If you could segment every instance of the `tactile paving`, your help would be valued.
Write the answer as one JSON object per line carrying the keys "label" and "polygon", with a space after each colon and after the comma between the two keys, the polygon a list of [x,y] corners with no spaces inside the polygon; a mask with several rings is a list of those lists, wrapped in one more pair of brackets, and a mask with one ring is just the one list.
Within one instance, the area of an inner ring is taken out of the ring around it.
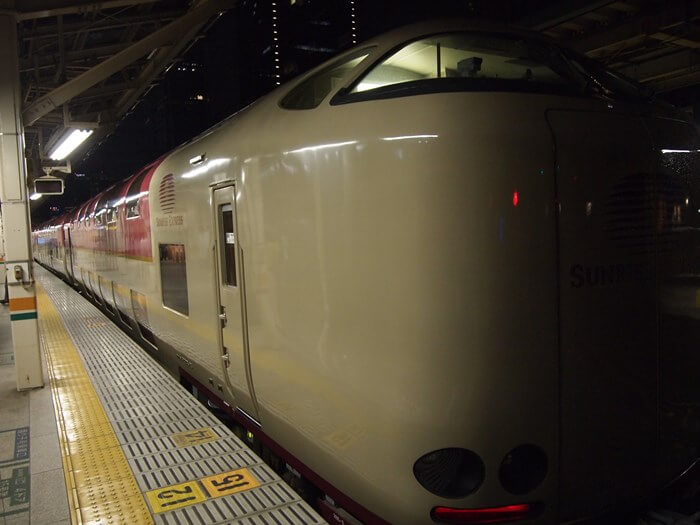
{"label": "tactile paving", "polygon": [[[42,341],[50,366],[58,421],[64,435],[61,445],[64,467],[73,473],[67,483],[74,513],[72,522],[108,525],[119,523],[196,524],[321,524],[325,522],[235,435],[215,418],[143,350],[93,306],[64,284],[43,270],[36,272],[45,292],[39,294]],[[223,474],[243,467],[255,481],[255,487],[218,497],[208,497],[202,479]],[[165,511],[165,503],[145,503],[147,491],[152,502],[178,492],[176,486],[199,493],[196,503]],[[199,432],[206,438],[192,440]],[[191,442],[181,438],[189,433]]]}
{"label": "tactile paving", "polygon": [[[59,437],[72,522],[101,524],[120,523],[153,524],[148,508],[116,438],[95,389],[92,385],[78,353],[63,325],[56,309],[45,293],[39,289],[38,306],[40,315],[41,337],[46,353],[59,432]],[[87,487],[116,482],[121,481],[121,498],[117,501],[100,497],[107,492],[87,491]],[[78,453],[89,448],[95,461],[88,461]],[[93,454],[100,449],[109,453]],[[120,501],[129,501],[126,508]],[[80,469],[75,468],[80,462]]]}
{"label": "tactile paving", "polygon": [[79,512],[83,524],[98,525],[120,525],[131,524],[138,525],[153,522],[150,512],[143,505],[143,497],[139,494],[138,496],[128,497],[123,496],[119,500],[106,502],[101,502],[90,505],[81,506]]}

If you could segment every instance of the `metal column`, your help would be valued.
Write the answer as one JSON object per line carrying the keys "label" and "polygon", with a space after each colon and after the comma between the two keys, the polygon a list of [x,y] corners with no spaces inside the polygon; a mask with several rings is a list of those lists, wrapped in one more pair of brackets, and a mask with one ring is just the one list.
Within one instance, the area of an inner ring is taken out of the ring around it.
{"label": "metal column", "polygon": [[16,13],[0,11],[0,69],[3,73],[0,77],[0,202],[5,240],[5,261],[9,286],[10,314],[18,391],[43,386],[37,317],[35,286],[33,276],[30,234],[30,223],[26,183],[26,165],[24,155],[24,139],[21,118],[21,103],[18,62],[17,25]]}

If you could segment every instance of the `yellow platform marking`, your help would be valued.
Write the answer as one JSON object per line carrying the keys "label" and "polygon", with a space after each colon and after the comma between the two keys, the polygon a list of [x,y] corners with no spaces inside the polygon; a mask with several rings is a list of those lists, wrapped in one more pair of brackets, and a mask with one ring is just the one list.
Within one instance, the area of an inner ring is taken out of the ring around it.
{"label": "yellow platform marking", "polygon": [[198,503],[205,501],[207,498],[195,480],[184,483],[161,488],[147,492],[146,495],[153,509],[153,513],[158,513],[168,511]]}
{"label": "yellow platform marking", "polygon": [[154,524],[150,512],[95,390],[57,310],[41,286],[37,283],[39,319],[46,356],[59,432],[59,438],[72,523],[77,525],[88,524]]}
{"label": "yellow platform marking", "polygon": [[213,432],[208,426],[203,428],[174,434],[171,437],[179,449],[180,448],[200,444],[211,442],[219,439],[218,435]]}
{"label": "yellow platform marking", "polygon": [[257,487],[260,485],[249,470],[243,468],[232,471],[204,478],[200,480],[211,497],[214,498],[247,490]]}

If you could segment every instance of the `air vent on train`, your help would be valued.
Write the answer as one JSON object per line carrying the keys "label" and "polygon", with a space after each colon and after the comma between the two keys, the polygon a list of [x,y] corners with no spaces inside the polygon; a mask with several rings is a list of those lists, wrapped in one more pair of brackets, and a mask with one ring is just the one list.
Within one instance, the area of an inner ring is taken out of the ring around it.
{"label": "air vent on train", "polygon": [[168,214],[173,212],[175,207],[175,193],[174,174],[167,174],[161,181],[159,191],[159,197],[160,207],[162,212]]}

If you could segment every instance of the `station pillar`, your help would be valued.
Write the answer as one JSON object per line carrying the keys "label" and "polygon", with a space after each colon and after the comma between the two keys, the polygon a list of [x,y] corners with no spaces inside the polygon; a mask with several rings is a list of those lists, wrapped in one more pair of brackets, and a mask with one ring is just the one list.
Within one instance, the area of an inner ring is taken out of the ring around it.
{"label": "station pillar", "polygon": [[10,316],[15,362],[17,389],[22,390],[44,386],[43,379],[38,328],[36,294],[33,272],[30,234],[31,230],[26,182],[26,165],[24,153],[24,137],[21,119],[21,101],[18,60],[17,23],[16,13],[0,10],[0,110],[0,203],[5,241],[5,261],[8,283]]}

